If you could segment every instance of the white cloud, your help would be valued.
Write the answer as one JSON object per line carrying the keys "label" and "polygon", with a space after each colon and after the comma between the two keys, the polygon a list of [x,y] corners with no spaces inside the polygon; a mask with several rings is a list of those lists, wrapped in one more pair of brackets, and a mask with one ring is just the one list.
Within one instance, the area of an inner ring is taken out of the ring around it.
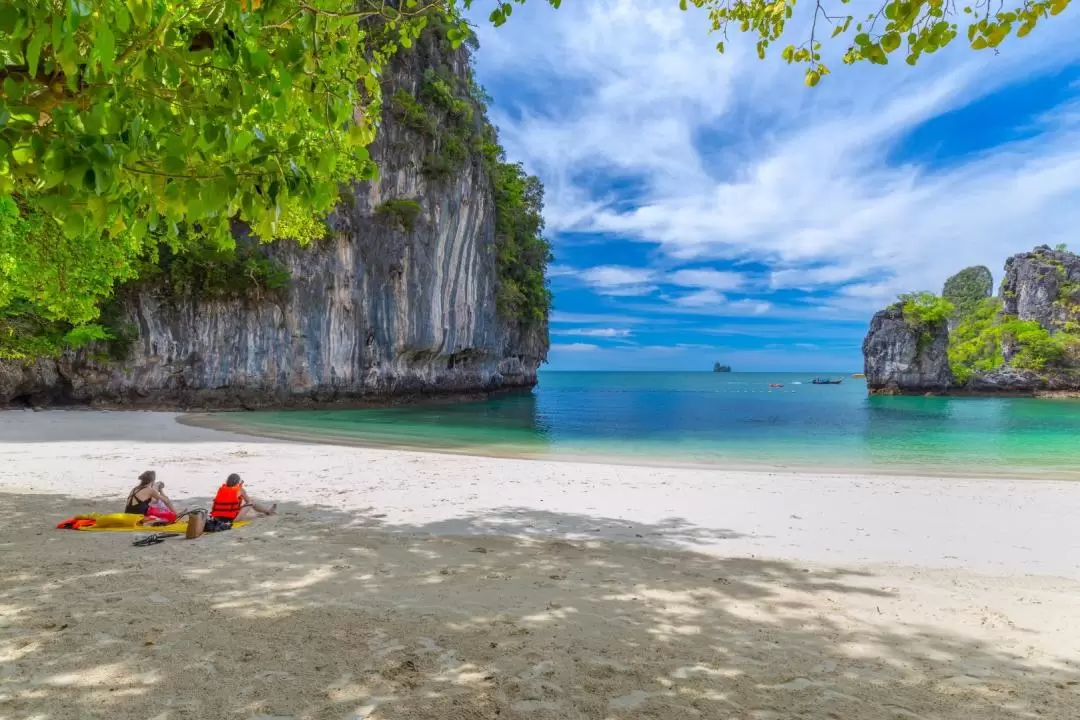
{"label": "white cloud", "polygon": [[626,315],[597,314],[564,312],[556,310],[551,313],[549,320],[550,324],[613,324],[618,325],[647,323],[647,319],[641,317]]}
{"label": "white cloud", "polygon": [[651,269],[614,266],[595,266],[590,268],[579,270],[573,274],[599,294],[614,296],[637,296],[649,294],[656,289],[654,285],[649,284],[655,274]]}
{"label": "white cloud", "polygon": [[585,343],[569,343],[567,344],[553,343],[550,348],[552,351],[559,352],[593,352],[601,349],[598,345]]}
{"label": "white cloud", "polygon": [[712,289],[707,289],[672,298],[672,304],[682,307],[703,307],[716,306],[725,304],[727,300],[725,296]]}
{"label": "white cloud", "polygon": [[567,336],[575,336],[618,339],[616,338],[628,338],[631,334],[631,330],[627,329],[609,328],[573,328],[563,330],[555,329],[552,334]]}
{"label": "white cloud", "polygon": [[596,294],[617,297],[652,295],[661,284],[711,291],[706,297],[723,299],[716,290],[733,290],[747,286],[747,277],[741,273],[704,268],[680,269],[668,273],[646,267],[634,267],[607,265],[600,265],[586,268],[575,268],[567,266],[557,266],[550,277],[569,278],[571,282],[578,282],[591,288]]}
{"label": "white cloud", "polygon": [[[1004,258],[1035,243],[1073,241],[1080,218],[1080,130],[1074,105],[1041,119],[1043,133],[933,168],[914,161],[898,163],[889,156],[912,129],[992,91],[1070,60],[1080,16],[1067,13],[1039,26],[1037,39],[1009,40],[998,55],[971,52],[961,37],[948,49],[922,59],[916,69],[898,61],[886,67],[845,67],[833,61],[834,74],[813,90],[803,87],[799,70],[783,63],[775,52],[766,62],[757,62],[749,36],[731,37],[727,56],[716,54],[701,13],[680,13],[672,0],[598,0],[559,8],[525,4],[503,28],[491,30],[481,23],[480,79],[503,77],[551,98],[496,116],[509,154],[540,174],[547,187],[547,219],[551,230],[611,234],[651,244],[667,266],[725,260],[749,260],[774,268],[766,280],[773,289],[844,286],[827,311],[863,315],[903,290],[938,288],[946,276],[969,264],[988,264],[999,277]],[[668,274],[638,274],[636,282],[591,285],[606,294],[647,295],[659,284],[705,270],[683,270]],[[698,275],[691,293],[674,302],[706,311],[734,288]],[[608,189],[590,185],[598,173],[635,180],[635,203],[613,203]],[[723,307],[748,314],[769,312],[769,305],[749,298]],[[826,44],[828,54],[842,50],[838,44]]]}
{"label": "white cloud", "polygon": [[743,299],[729,304],[728,308],[741,314],[754,315],[761,315],[770,311],[773,307],[772,303],[765,301],[747,299]]}
{"label": "white cloud", "polygon": [[837,285],[861,278],[874,271],[881,273],[883,269],[869,268],[851,263],[816,267],[778,269],[770,273],[769,280],[771,289],[783,289],[794,288],[810,290],[823,286]]}
{"label": "white cloud", "polygon": [[670,307],[658,306],[648,309],[657,312],[677,312],[694,314],[698,313],[707,314],[743,316],[748,315],[761,315],[770,311],[774,306],[768,301],[746,298],[732,301],[722,294],[710,289],[706,289],[674,297],[664,298],[670,302]]}
{"label": "white cloud", "polygon": [[667,279],[668,283],[685,287],[706,288],[717,290],[735,290],[744,286],[746,282],[744,274],[727,271],[718,271],[714,269],[682,269],[670,274]]}

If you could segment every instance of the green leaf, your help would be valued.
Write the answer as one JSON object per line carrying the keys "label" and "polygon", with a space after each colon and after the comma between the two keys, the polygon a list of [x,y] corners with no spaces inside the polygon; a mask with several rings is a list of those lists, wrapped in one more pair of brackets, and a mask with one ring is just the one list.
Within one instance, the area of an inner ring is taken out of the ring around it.
{"label": "green leaf", "polygon": [[47,36],[50,31],[48,26],[42,25],[37,27],[26,50],[27,65],[31,75],[36,75],[41,51]]}
{"label": "green leaf", "polygon": [[27,164],[35,159],[35,153],[32,145],[28,142],[24,142],[15,146],[12,150],[12,158],[19,164]]}
{"label": "green leaf", "polygon": [[67,215],[63,218],[62,227],[64,235],[69,238],[75,238],[82,234],[84,227],[84,217],[80,212],[74,211],[69,211]]}
{"label": "green leaf", "polygon": [[[16,81],[14,77],[10,76],[4,79],[3,88],[7,101],[18,100],[22,99],[22,90],[20,84]],[[0,122],[0,126],[2,126],[3,122]]]}
{"label": "green leaf", "polygon": [[114,9],[114,21],[116,25],[116,29],[121,33],[127,33],[130,28],[131,22],[131,17],[126,7],[122,4],[117,4]]}
{"label": "green leaf", "polygon": [[264,69],[269,66],[271,60],[269,54],[261,48],[251,54],[250,62],[252,66],[257,69]]}
{"label": "green leaf", "polygon": [[186,173],[187,167],[187,163],[183,157],[175,155],[170,155],[165,157],[163,164],[163,168],[166,173],[170,175],[181,175]]}
{"label": "green leaf", "polygon": [[860,46],[867,46],[870,42],[870,36],[866,33],[858,33],[854,39],[854,43]]}
{"label": "green leaf", "polygon": [[239,153],[244,151],[255,139],[256,135],[252,132],[247,130],[242,130],[235,136],[232,148],[233,152]]}
{"label": "green leaf", "polygon": [[116,42],[114,34],[107,23],[102,23],[98,25],[94,46],[94,55],[101,64],[102,69],[107,73],[112,70],[116,54]]}

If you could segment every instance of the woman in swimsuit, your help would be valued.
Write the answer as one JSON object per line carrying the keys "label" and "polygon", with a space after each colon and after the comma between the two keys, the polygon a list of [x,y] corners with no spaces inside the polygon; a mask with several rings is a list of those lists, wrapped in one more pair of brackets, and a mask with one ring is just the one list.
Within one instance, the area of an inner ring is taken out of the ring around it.
{"label": "woman in swimsuit", "polygon": [[124,512],[131,514],[147,515],[152,501],[159,500],[165,504],[171,512],[175,514],[176,510],[169,499],[155,487],[156,474],[153,470],[142,473],[139,477],[140,484],[129,493]]}

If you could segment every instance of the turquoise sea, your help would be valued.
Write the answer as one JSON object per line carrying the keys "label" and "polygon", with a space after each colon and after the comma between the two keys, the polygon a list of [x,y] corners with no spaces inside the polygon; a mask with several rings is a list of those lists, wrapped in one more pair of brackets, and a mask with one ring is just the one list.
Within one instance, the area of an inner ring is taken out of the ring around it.
{"label": "turquoise sea", "polygon": [[[477,402],[424,404],[378,409],[231,413],[220,418],[261,433],[308,437],[327,441],[486,454],[600,458],[608,460],[706,465],[725,467],[759,466],[897,472],[1080,478],[1080,400],[1014,398],[867,397],[864,381],[843,372],[841,385],[811,385],[812,373],[576,373],[546,372],[534,392],[504,395]],[[781,389],[769,389],[769,383],[784,383]]]}

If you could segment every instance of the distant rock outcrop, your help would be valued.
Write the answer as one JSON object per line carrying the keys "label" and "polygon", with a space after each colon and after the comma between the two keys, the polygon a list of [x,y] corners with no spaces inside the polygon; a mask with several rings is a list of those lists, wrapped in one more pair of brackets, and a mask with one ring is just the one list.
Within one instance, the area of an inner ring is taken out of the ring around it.
{"label": "distant rock outcrop", "polygon": [[872,394],[916,394],[957,392],[987,394],[1080,393],[1080,255],[1044,245],[1008,259],[998,298],[990,299],[991,273],[984,267],[970,267],[948,279],[942,295],[956,307],[948,322],[926,323],[905,315],[905,303],[897,303],[874,315],[863,348],[867,384]]}
{"label": "distant rock outcrop", "polygon": [[1056,250],[1044,245],[1030,252],[1014,255],[1007,260],[1005,266],[1006,273],[1000,292],[1003,302],[1002,312],[1022,320],[1034,320],[1051,332],[1069,329],[1069,323],[1080,323],[1080,256],[1065,250]]}
{"label": "distant rock outcrop", "polygon": [[902,304],[898,303],[875,314],[863,345],[864,367],[868,388],[872,394],[944,393],[954,385],[948,359],[948,327],[945,321],[926,325],[905,318]]}

